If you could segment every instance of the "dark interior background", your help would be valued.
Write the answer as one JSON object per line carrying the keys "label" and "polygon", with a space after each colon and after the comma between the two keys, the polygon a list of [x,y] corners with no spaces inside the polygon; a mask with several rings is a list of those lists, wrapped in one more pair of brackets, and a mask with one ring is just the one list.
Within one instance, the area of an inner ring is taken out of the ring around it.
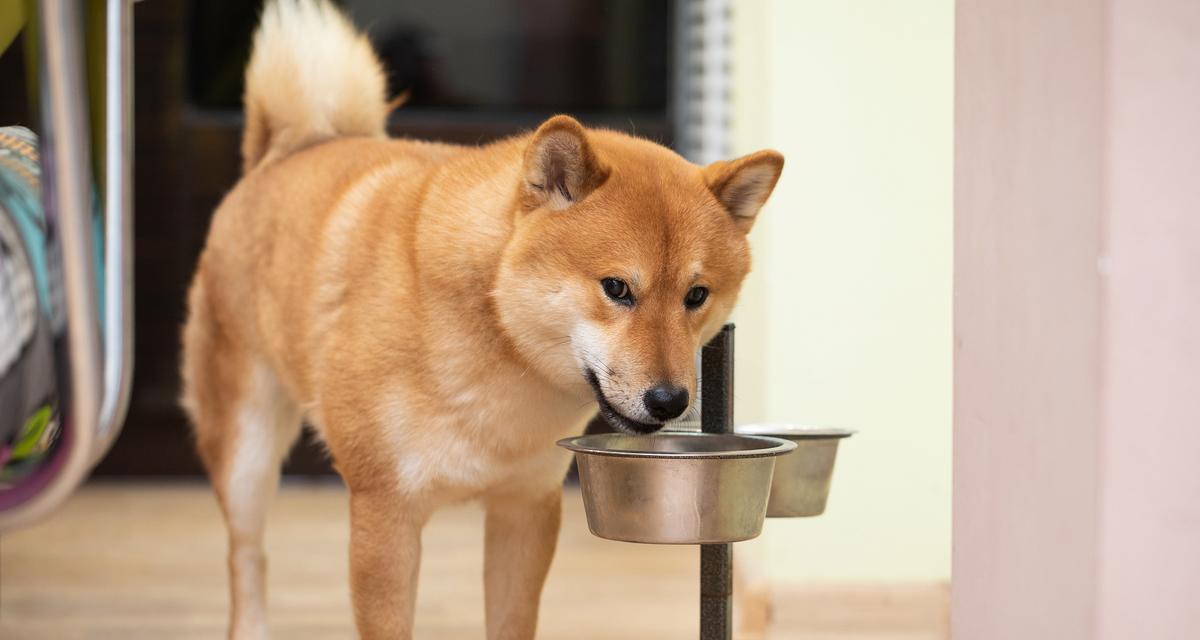
{"label": "dark interior background", "polygon": [[[569,112],[589,125],[624,130],[668,144],[672,142],[671,97],[672,7],[670,0],[348,0],[343,3],[382,53],[393,95],[411,90],[410,102],[391,116],[391,134],[475,144],[529,130],[554,113]],[[156,0],[135,6],[135,375],[130,411],[121,436],[95,473],[103,475],[189,475],[202,473],[184,417],[178,406],[178,334],[184,318],[184,294],[216,204],[239,177],[242,73],[261,2],[234,0]],[[0,56],[0,124],[20,124],[38,129],[25,89],[23,43],[18,41]],[[319,447],[307,440],[292,453],[286,471],[297,474],[332,473]]]}

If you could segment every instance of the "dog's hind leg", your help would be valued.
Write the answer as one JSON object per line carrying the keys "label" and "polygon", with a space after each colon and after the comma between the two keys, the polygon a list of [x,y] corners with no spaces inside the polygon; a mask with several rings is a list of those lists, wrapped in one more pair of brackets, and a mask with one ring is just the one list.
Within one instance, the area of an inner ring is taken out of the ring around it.
{"label": "dog's hind leg", "polygon": [[229,565],[232,603],[230,637],[237,639],[266,637],[265,554],[263,548],[263,531],[268,504],[278,488],[283,460],[297,438],[302,424],[300,411],[285,395],[278,382],[265,366],[259,365],[250,372],[250,383],[237,412],[237,424],[229,444],[229,460],[222,478],[214,480],[229,530]]}
{"label": "dog's hind leg", "polygon": [[190,319],[184,333],[184,403],[194,422],[198,449],[207,468],[227,524],[229,540],[228,562],[231,603],[229,637],[236,640],[267,638],[265,579],[266,560],[263,548],[263,532],[267,505],[278,487],[282,462],[301,429],[301,414],[268,367],[253,356],[238,349],[217,326],[208,324],[209,317],[200,291],[193,291]]}

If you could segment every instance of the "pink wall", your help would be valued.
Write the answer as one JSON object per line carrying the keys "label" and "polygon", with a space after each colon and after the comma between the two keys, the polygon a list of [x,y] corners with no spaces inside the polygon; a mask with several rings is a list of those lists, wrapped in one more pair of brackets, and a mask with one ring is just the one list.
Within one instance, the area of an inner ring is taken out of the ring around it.
{"label": "pink wall", "polygon": [[1106,181],[1107,215],[1102,242],[1106,277],[1103,304],[1103,454],[1101,460],[1100,612],[1100,638],[1200,639],[1200,0],[1109,0]]}
{"label": "pink wall", "polygon": [[1091,3],[1042,0],[960,0],[956,12],[954,493],[953,498],[952,618],[953,637],[965,640],[1072,640],[1092,637],[1095,604],[1100,368],[1100,281],[1096,268],[1101,232],[1102,183],[1103,11]]}
{"label": "pink wall", "polygon": [[955,225],[955,450],[952,626],[955,637],[969,640],[1200,639],[1200,3],[1195,0],[961,0],[957,3]]}

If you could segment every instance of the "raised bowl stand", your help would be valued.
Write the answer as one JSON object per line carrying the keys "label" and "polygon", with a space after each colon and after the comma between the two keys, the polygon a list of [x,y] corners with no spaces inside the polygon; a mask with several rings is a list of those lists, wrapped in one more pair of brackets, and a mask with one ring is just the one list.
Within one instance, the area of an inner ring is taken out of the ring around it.
{"label": "raised bowl stand", "polygon": [[[734,324],[725,325],[713,340],[702,349],[701,362],[701,430],[706,433],[731,434],[734,429],[733,412],[734,368]],[[700,545],[700,640],[729,640],[732,636],[733,550],[732,543]]]}

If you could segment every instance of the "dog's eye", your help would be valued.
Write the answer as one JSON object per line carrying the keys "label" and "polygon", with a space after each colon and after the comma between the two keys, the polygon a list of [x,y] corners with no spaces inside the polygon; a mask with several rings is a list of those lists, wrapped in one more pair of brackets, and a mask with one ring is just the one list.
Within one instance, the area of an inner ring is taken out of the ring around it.
{"label": "dog's eye", "polygon": [[615,278],[604,278],[601,282],[604,291],[609,298],[622,304],[631,305],[633,301],[631,292],[627,284],[622,280]]}
{"label": "dog's eye", "polygon": [[707,298],[709,291],[706,287],[697,286],[690,289],[685,298],[684,303],[687,308],[691,309],[695,309],[703,305]]}

